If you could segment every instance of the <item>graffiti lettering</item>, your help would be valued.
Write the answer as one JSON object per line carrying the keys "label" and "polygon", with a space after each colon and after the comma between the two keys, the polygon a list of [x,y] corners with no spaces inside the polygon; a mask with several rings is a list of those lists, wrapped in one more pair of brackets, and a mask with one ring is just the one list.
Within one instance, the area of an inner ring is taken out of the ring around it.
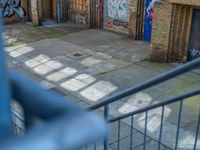
{"label": "graffiti lettering", "polygon": [[119,20],[114,19],[113,21],[113,25],[117,26],[117,27],[121,26],[127,29],[128,27],[128,22],[126,22]]}
{"label": "graffiti lettering", "polygon": [[24,9],[20,7],[20,0],[1,0],[0,3],[0,17],[9,17],[14,15],[15,14],[16,14],[21,17],[23,17],[25,14],[24,10],[22,10]]}

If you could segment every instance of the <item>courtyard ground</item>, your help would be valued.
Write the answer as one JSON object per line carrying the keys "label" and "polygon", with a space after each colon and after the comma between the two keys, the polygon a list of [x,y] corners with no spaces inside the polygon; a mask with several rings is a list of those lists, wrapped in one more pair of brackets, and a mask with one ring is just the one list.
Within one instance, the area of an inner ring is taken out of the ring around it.
{"label": "courtyard ground", "polygon": [[[13,68],[23,73],[36,81],[49,91],[55,92],[78,104],[82,107],[87,108],[103,100],[109,96],[117,93],[162,73],[174,67],[174,64],[164,64],[152,63],[148,61],[150,44],[142,41],[134,41],[125,36],[101,30],[86,30],[80,27],[72,24],[55,26],[41,27],[34,28],[28,24],[6,25],[4,36],[7,54],[8,54],[8,64],[9,68]],[[111,110],[110,115],[117,116],[155,103],[171,97],[176,96],[196,88],[200,87],[200,74],[197,72],[190,72],[177,78],[123,99],[111,105]],[[196,124],[200,107],[200,97],[196,96],[185,102],[181,126],[180,149],[190,149],[194,141]],[[163,140],[163,149],[173,149],[175,138],[179,106],[178,103],[167,107],[165,111],[165,122]],[[149,149],[155,149],[157,143],[160,117],[160,110],[156,110],[156,112],[152,112],[148,120],[148,145]],[[144,114],[139,115],[141,116],[137,116],[134,126],[133,147],[138,150],[143,148]],[[124,120],[122,123],[123,132],[120,137],[121,141],[121,146],[128,148],[127,142],[130,136],[130,120]],[[111,149],[116,149],[117,141],[115,132],[117,125],[113,123],[112,128],[113,133],[110,138],[111,140]]]}

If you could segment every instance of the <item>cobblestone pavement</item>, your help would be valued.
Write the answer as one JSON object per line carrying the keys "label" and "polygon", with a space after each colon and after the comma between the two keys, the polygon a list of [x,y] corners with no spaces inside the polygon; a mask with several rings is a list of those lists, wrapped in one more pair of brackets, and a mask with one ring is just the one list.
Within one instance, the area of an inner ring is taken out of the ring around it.
{"label": "cobblestone pavement", "polygon": [[[148,62],[149,43],[138,41],[133,41],[124,36],[101,30],[83,30],[80,28],[73,28],[70,26],[48,27],[40,27],[39,32],[43,31],[38,36],[38,30],[35,29],[29,34],[31,27],[27,25],[18,25],[16,28],[11,26],[7,27],[5,32],[6,42],[9,43],[9,33],[16,40],[7,45],[6,51],[8,55],[8,66],[18,70],[23,73],[32,78],[42,85],[46,89],[56,93],[76,103],[82,107],[87,108],[92,105],[103,100],[108,96],[115,94],[137,84],[168,70],[174,67],[170,64],[160,64]],[[191,72],[182,76],[131,96],[124,99],[111,105],[111,111],[109,115],[116,116],[153,104],[162,100],[191,90],[200,86],[200,75],[196,72]],[[179,146],[180,149],[192,149],[191,145],[194,141],[197,117],[200,107],[199,96],[188,99],[184,104],[183,118],[182,119]],[[173,149],[175,137],[178,113],[178,104],[166,106],[165,112],[163,142],[163,149]],[[149,137],[147,140],[148,148],[154,150],[157,145],[158,133],[160,125],[160,111],[159,109],[152,111],[149,115],[147,132]],[[138,149],[143,149],[144,113],[135,117],[133,137],[133,148]],[[121,121],[120,146],[124,149],[130,149],[128,143],[130,140],[130,118]],[[116,122],[111,125],[110,145],[113,150],[117,149],[117,132],[114,132],[117,128]]]}

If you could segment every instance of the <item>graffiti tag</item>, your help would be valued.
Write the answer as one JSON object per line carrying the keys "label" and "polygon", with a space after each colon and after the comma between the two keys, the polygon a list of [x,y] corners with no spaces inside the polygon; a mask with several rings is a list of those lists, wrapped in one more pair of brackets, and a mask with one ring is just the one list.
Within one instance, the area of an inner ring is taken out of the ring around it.
{"label": "graffiti tag", "polygon": [[72,16],[74,19],[76,23],[81,24],[86,24],[86,19],[83,15],[79,14],[76,14]]}
{"label": "graffiti tag", "polygon": [[20,0],[1,0],[0,3],[0,17],[10,17],[14,15],[15,14],[16,14],[20,17],[23,17],[25,15],[25,11],[23,9],[20,5],[20,3],[21,5]]}
{"label": "graffiti tag", "polygon": [[128,28],[128,22],[126,22],[119,20],[114,19],[113,21],[113,25],[117,26],[118,28],[120,26],[126,29]]}
{"label": "graffiti tag", "polygon": [[200,55],[200,49],[199,49],[194,48],[190,49],[190,52],[191,56],[195,56],[199,57]]}

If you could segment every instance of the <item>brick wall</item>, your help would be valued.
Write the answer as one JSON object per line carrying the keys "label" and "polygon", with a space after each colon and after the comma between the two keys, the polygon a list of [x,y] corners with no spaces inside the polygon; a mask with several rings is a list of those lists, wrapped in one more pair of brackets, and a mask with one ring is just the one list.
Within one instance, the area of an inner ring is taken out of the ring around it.
{"label": "brick wall", "polygon": [[172,13],[173,4],[169,3],[164,3],[160,4],[156,4],[154,9],[155,15],[153,20],[152,37],[151,46],[150,57],[152,61],[161,62],[165,62],[167,61],[168,47],[170,35],[170,29]]}
{"label": "brick wall", "polygon": [[182,4],[196,6],[200,6],[200,0],[167,0],[168,2],[173,3]]}
{"label": "brick wall", "polygon": [[166,0],[169,2],[159,3],[161,4],[156,4],[155,7],[154,11],[155,15],[153,19],[152,39],[151,43],[150,58],[151,61],[160,62],[187,61],[188,46],[190,34],[190,31],[192,19],[193,8],[198,8],[199,5],[200,7],[200,0]]}

